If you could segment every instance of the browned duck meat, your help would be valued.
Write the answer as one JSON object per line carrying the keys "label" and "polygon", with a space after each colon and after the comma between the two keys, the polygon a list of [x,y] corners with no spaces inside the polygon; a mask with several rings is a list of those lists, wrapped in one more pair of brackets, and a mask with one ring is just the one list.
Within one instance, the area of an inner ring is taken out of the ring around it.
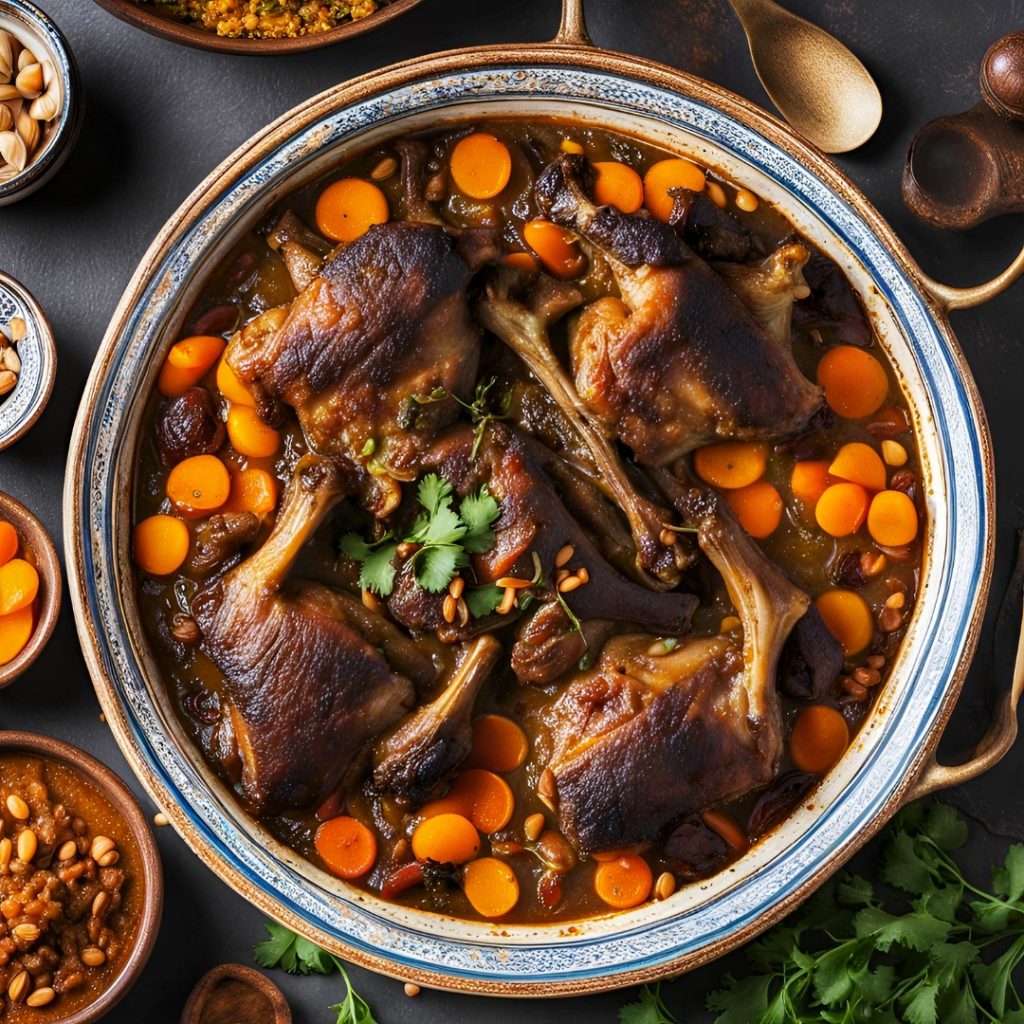
{"label": "browned duck meat", "polygon": [[201,632],[203,651],[223,673],[225,697],[216,745],[226,760],[241,763],[240,792],[255,814],[308,805],[338,786],[364,745],[408,712],[414,701],[414,687],[429,686],[436,674],[430,658],[388,621],[364,608],[360,602],[321,585],[287,580],[288,573],[301,548],[351,485],[334,462],[314,454],[299,461],[272,534],[256,552],[193,600],[191,609]]}
{"label": "browned duck meat", "polygon": [[293,211],[289,210],[282,215],[266,237],[267,245],[280,255],[290,276],[296,292],[301,292],[312,283],[319,273],[325,259],[331,251],[331,245],[306,225]]}
{"label": "browned duck meat", "polygon": [[475,701],[482,685],[493,669],[501,652],[501,645],[491,635],[478,638],[468,646],[446,686],[440,695],[411,714],[374,745],[372,782],[378,791],[395,797],[407,804],[420,806],[469,753],[472,742],[472,714]]}
{"label": "browned duck meat", "polygon": [[260,414],[270,422],[278,416],[281,404],[294,407],[309,446],[319,453],[373,462],[376,472],[369,504],[378,516],[391,511],[401,496],[394,479],[414,479],[419,455],[437,432],[456,418],[459,407],[453,396],[468,398],[477,376],[480,331],[471,317],[467,294],[472,269],[458,252],[458,242],[440,227],[393,222],[375,226],[357,240],[336,250],[290,307],[268,311],[234,336],[227,350],[227,362],[256,395]]}
{"label": "browned duck meat", "polygon": [[539,206],[552,221],[578,232],[609,263],[622,298],[605,297],[589,305],[580,316],[569,344],[578,395],[606,430],[621,438],[645,465],[665,465],[698,446],[725,438],[758,439],[786,435],[802,428],[821,404],[821,391],[800,372],[788,344],[779,344],[759,325],[727,283],[688,247],[671,226],[642,215],[625,215],[609,206],[597,207],[591,198],[593,171],[582,157],[567,155],[550,165],[538,178],[535,191]]}
{"label": "browned duck meat", "polygon": [[739,527],[716,494],[693,489],[682,496],[686,511],[698,531],[700,546],[723,577],[744,629],[742,644],[729,635],[684,638],[672,649],[650,634],[615,637],[607,643],[595,667],[574,680],[544,715],[551,742],[549,765],[561,830],[582,853],[622,848],[661,837],[679,820],[768,784],[774,775],[783,749],[782,716],[775,684],[776,666],[783,643],[810,603]]}

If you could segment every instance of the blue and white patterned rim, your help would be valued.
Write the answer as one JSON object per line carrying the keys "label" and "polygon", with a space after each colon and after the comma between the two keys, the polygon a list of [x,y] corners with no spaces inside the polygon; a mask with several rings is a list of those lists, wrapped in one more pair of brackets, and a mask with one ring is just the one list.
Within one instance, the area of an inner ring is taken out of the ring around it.
{"label": "blue and white patterned rim", "polygon": [[[84,560],[78,575],[88,585],[86,612],[100,638],[104,668],[117,689],[135,745],[150,770],[184,811],[202,843],[288,914],[372,957],[385,957],[399,973],[403,967],[431,971],[444,978],[509,986],[593,979],[649,970],[717,943],[757,922],[856,841],[864,822],[876,819],[903,784],[939,718],[984,585],[982,571],[989,539],[982,426],[938,324],[899,264],[855,211],[795,159],[772,142],[709,105],[639,81],[586,70],[522,66],[461,72],[429,83],[413,83],[345,107],[292,137],[232,188],[212,199],[149,277],[145,292],[128,312],[83,432],[86,473],[77,499],[84,513],[73,526]],[[756,870],[730,885],[728,878],[710,887],[714,897],[679,913],[624,913],[608,923],[571,929],[480,929],[474,937],[441,919],[409,913],[383,916],[378,905],[327,890],[292,865],[276,859],[239,826],[174,742],[165,737],[158,712],[130,643],[117,589],[113,517],[130,465],[121,445],[139,387],[179,295],[222,229],[235,222],[270,183],[279,183],[320,152],[377,125],[472,98],[479,105],[512,98],[625,111],[710,143],[776,183],[835,234],[884,298],[918,366],[926,418],[935,417],[932,473],[943,485],[930,512],[930,541],[925,580],[927,596],[916,612],[914,644],[902,657],[899,686],[890,687],[890,704],[866,739],[856,771],[806,820],[798,837],[765,853]]]}
{"label": "blue and white patterned rim", "polygon": [[15,388],[5,396],[0,396],[0,449],[6,446],[42,408],[49,398],[53,385],[52,343],[46,334],[50,329],[37,317],[34,303],[18,283],[0,273],[0,330],[9,335],[9,324],[13,318],[20,317],[26,324],[26,335],[15,347],[21,362],[21,368]]}

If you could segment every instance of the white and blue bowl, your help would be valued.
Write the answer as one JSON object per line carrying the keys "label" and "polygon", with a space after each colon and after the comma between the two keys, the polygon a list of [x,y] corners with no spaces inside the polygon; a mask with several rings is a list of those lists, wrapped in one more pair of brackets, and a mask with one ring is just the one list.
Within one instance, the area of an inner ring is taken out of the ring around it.
{"label": "white and blue bowl", "polygon": [[[944,312],[905,250],[868,202],[829,162],[774,118],[715,86],[648,61],[599,51],[581,42],[484,48],[416,60],[332,89],[299,107],[258,135],[218,168],[179,209],[151,247],[121,302],[96,360],[80,411],[68,464],[64,539],[79,635],[109,724],[138,776],[196,853],[219,875],[270,916],[359,964],[424,985],[502,995],[569,995],[622,986],[677,973],[723,953],[771,924],[841,865],[905,800],[924,771],[959,691],[976,639],[991,573],[994,499],[991,443],[978,395]],[[130,553],[132,488],[141,418],[164,353],[174,341],[207,273],[282,196],[317,177],[350,153],[402,132],[482,117],[567,118],[634,135],[714,167],[779,207],[798,229],[842,265],[869,309],[912,408],[925,480],[928,532],[919,599],[890,681],[848,752],[806,806],[721,875],[683,888],[666,901],[584,921],[539,925],[476,923],[412,910],[374,898],[314,868],[248,820],[181,730],[137,615]]]}

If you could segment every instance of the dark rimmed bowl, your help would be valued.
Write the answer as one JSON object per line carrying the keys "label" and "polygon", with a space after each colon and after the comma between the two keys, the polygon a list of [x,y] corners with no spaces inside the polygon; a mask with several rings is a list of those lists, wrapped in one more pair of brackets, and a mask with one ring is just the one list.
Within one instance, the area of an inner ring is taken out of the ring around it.
{"label": "dark rimmed bowl", "polygon": [[422,0],[395,0],[365,18],[350,22],[325,32],[292,38],[276,39],[257,39],[224,37],[191,25],[175,21],[139,4],[136,0],[94,0],[103,8],[123,21],[152,34],[177,43],[211,51],[237,54],[280,55],[315,49],[358,36],[379,27],[419,4]]}
{"label": "dark rimmed bowl", "polygon": [[64,1017],[56,1018],[53,1024],[92,1024],[107,1014],[125,995],[137,979],[151,954],[159,929],[163,906],[163,873],[159,854],[146,817],[130,790],[112,771],[83,751],[60,740],[38,734],[18,731],[0,731],[0,753],[24,753],[61,763],[96,787],[124,819],[138,848],[143,870],[139,882],[143,890],[142,912],[132,948],[114,981],[91,1003]]}
{"label": "dark rimmed bowl", "polygon": [[31,637],[23,650],[10,662],[0,665],[0,690],[12,683],[37,659],[53,632],[59,615],[62,593],[62,582],[60,561],[50,537],[38,519],[22,503],[0,490],[0,518],[12,523],[26,546],[31,550],[40,579],[38,615]]}

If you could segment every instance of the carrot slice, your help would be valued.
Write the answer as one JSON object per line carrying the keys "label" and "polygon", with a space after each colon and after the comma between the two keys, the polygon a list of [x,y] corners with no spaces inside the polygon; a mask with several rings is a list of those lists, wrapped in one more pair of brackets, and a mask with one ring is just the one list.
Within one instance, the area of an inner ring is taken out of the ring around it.
{"label": "carrot slice", "polygon": [[652,215],[658,219],[667,222],[670,218],[674,203],[674,197],[668,194],[670,189],[685,188],[698,192],[704,190],[706,179],[704,171],[690,161],[677,158],[671,158],[656,162],[647,171],[643,180],[645,205]]}
{"label": "carrot slice", "polygon": [[816,505],[821,496],[832,482],[829,477],[828,472],[829,463],[825,460],[805,460],[795,463],[791,474],[790,485],[794,497],[805,504],[811,506]]}
{"label": "carrot slice", "polygon": [[574,236],[556,224],[542,219],[535,219],[524,224],[523,237],[545,268],[551,275],[560,279],[568,279],[578,276],[586,267],[586,260],[579,248]]}
{"label": "carrot slice", "polygon": [[332,872],[343,878],[350,879],[359,878],[371,870],[377,858],[377,841],[372,831],[361,822],[351,816],[338,816],[320,824],[315,836],[315,845],[317,852]]}
{"label": "carrot slice", "polygon": [[817,370],[817,382],[823,387],[827,403],[837,414],[845,418],[863,418],[876,412],[887,398],[889,382],[882,364],[872,354],[854,346],[842,345],[831,349],[820,360]]}
{"label": "carrot slice", "polygon": [[916,538],[919,528],[919,519],[913,500],[903,492],[894,490],[881,490],[872,500],[867,519],[869,533],[878,544],[888,547],[900,547],[910,543]]}
{"label": "carrot slice", "polygon": [[171,347],[158,378],[157,387],[161,394],[171,398],[178,397],[191,387],[195,386],[217,361],[226,346],[226,342],[222,338],[215,336],[198,335],[180,340]]}
{"label": "carrot slice", "polygon": [[420,861],[431,860],[440,863],[462,864],[473,859],[479,851],[480,839],[476,829],[466,817],[455,813],[446,813],[425,819],[416,828],[412,837],[413,855]]}
{"label": "carrot slice", "polygon": [[484,715],[475,720],[472,727],[472,745],[470,753],[463,764],[467,768],[481,768],[496,772],[509,772],[515,770],[525,761],[529,747],[525,733],[513,720],[500,715]]}
{"label": "carrot slice", "polygon": [[251,512],[257,515],[264,515],[273,511],[277,503],[277,481],[267,470],[252,467],[232,475],[231,491],[224,511],[235,512]]}
{"label": "carrot slice", "polygon": [[817,609],[829,630],[842,646],[845,654],[849,657],[857,654],[866,649],[872,639],[874,628],[871,611],[866,601],[856,592],[844,589],[834,589],[821,594],[816,600]]}
{"label": "carrot slice", "polygon": [[461,192],[472,198],[483,200],[493,198],[503,191],[510,179],[512,167],[511,155],[507,146],[491,134],[483,132],[476,132],[461,139],[453,148],[450,159],[450,172],[453,180]]}
{"label": "carrot slice", "polygon": [[738,852],[745,852],[749,847],[749,840],[744,832],[731,816],[722,811],[714,810],[709,810],[702,813],[701,817],[705,825],[720,836],[728,845]]}
{"label": "carrot slice", "polygon": [[167,496],[179,511],[188,516],[200,516],[216,511],[224,505],[230,495],[230,476],[226,467],[220,459],[212,455],[200,455],[185,459],[174,467],[169,474],[166,485]]}
{"label": "carrot slice", "polygon": [[382,190],[372,183],[359,178],[346,178],[335,182],[325,188],[318,199],[315,210],[315,220],[321,233],[335,242],[348,243],[360,237],[373,225],[388,222],[390,215],[388,201]]}
{"label": "carrot slice", "polygon": [[487,834],[498,831],[508,824],[514,811],[514,796],[510,787],[501,777],[486,769],[472,768],[457,775],[445,796],[426,805],[419,812],[426,817],[435,817],[441,814],[454,813],[469,819],[476,828]]}
{"label": "carrot slice", "polygon": [[649,897],[653,881],[651,869],[642,857],[629,854],[613,860],[599,863],[594,876],[594,886],[598,896],[608,905],[616,909],[626,909],[637,906]]}
{"label": "carrot slice", "polygon": [[848,481],[860,484],[870,491],[882,491],[886,485],[886,469],[880,456],[870,445],[860,442],[852,442],[842,446],[827,471],[833,476]]}
{"label": "carrot slice", "polygon": [[519,898],[519,887],[515,872],[504,862],[492,856],[475,860],[469,863],[464,870],[463,884],[466,897],[477,913],[486,918],[496,918],[504,916],[515,906]]}
{"label": "carrot slice", "polygon": [[142,570],[152,575],[167,575],[180,567],[188,554],[190,539],[188,527],[181,520],[169,515],[159,514],[144,519],[136,525],[134,533],[134,560]]}
{"label": "carrot slice", "polygon": [[30,605],[34,601],[39,589],[39,576],[35,567],[22,558],[13,558],[0,567],[0,616],[8,615]]}
{"label": "carrot slice", "polygon": [[743,528],[750,536],[760,539],[770,536],[779,526],[783,511],[783,502],[777,490],[771,483],[761,480],[742,488],[726,491],[725,496],[728,503]]}
{"label": "carrot slice", "polygon": [[600,205],[611,205],[625,214],[635,213],[644,203],[644,184],[639,174],[627,165],[616,161],[599,161],[592,164],[597,175],[594,187],[594,199]]}
{"label": "carrot slice", "polygon": [[767,445],[757,442],[727,441],[704,446],[694,452],[694,466],[697,473],[705,482],[723,489],[734,489],[744,487],[760,479],[766,470],[768,452]]}
{"label": "carrot slice", "polygon": [[33,604],[28,605],[6,615],[0,615],[0,665],[6,664],[14,660],[21,652],[29,641],[33,631],[35,614]]}
{"label": "carrot slice", "polygon": [[229,409],[226,424],[228,436],[231,444],[237,452],[248,457],[257,458],[269,457],[275,454],[279,448],[281,439],[278,431],[264,423],[255,409],[245,406],[234,406]]}
{"label": "carrot slice", "polygon": [[856,533],[864,523],[867,515],[869,500],[866,489],[858,483],[841,482],[828,486],[816,504],[815,515],[819,526],[827,533],[835,537],[843,537]]}
{"label": "carrot slice", "polygon": [[800,770],[823,775],[836,764],[849,745],[849,729],[845,719],[837,710],[826,705],[813,705],[802,710],[794,724],[790,739],[790,755],[795,766]]}
{"label": "carrot slice", "polygon": [[222,396],[233,405],[240,405],[250,407],[255,407],[255,399],[251,392],[238,376],[227,362],[223,356],[218,364],[216,375],[216,385]]}
{"label": "carrot slice", "polygon": [[8,562],[17,554],[20,543],[17,531],[11,523],[0,520],[0,567]]}

